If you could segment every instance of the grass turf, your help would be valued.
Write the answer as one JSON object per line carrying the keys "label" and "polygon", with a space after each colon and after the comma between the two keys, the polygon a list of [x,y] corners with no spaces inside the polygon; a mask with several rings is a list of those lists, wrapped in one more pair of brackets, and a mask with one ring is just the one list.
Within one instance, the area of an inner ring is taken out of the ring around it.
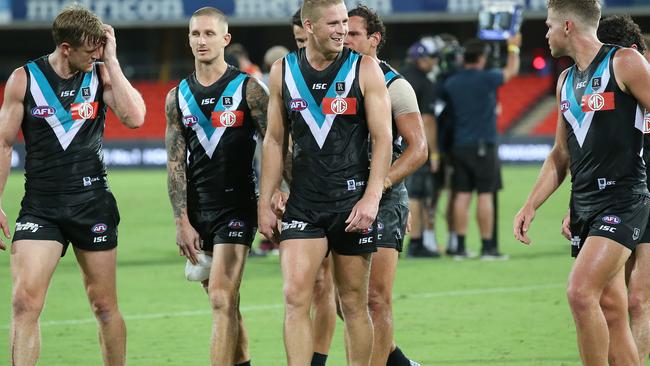
{"label": "grass turf", "polygon": [[[573,323],[565,297],[565,283],[572,261],[569,256],[569,244],[560,235],[560,220],[568,205],[568,187],[566,183],[538,212],[530,233],[534,245],[528,247],[515,243],[512,234],[512,218],[524,200],[538,173],[540,167],[505,167],[504,172],[505,189],[500,195],[500,241],[502,250],[512,258],[504,262],[485,262],[477,260],[455,261],[451,259],[400,259],[394,294],[395,339],[408,356],[424,365],[579,365],[579,360]],[[178,256],[171,210],[166,193],[166,176],[164,170],[141,171],[111,171],[108,176],[122,215],[118,261],[118,285],[120,306],[128,327],[128,364],[132,366],[145,365],[208,365],[211,318],[207,297],[199,285],[183,279],[184,259]],[[89,308],[74,255],[70,252],[61,261],[54,276],[41,319],[42,339],[41,366],[101,365],[101,358],[98,346],[95,321]],[[254,365],[273,366],[286,364],[282,339],[283,308],[279,262],[276,256],[249,259],[241,291],[242,310],[250,338],[250,351]],[[11,307],[10,254],[6,252],[0,254],[0,365],[8,361],[8,341]],[[23,175],[19,172],[11,175],[2,200],[13,229],[23,191]],[[345,365],[342,335],[342,322],[338,322],[328,365]],[[479,251],[478,230],[472,218],[467,241],[470,250]],[[446,239],[445,230],[438,230],[437,237],[443,243]],[[438,226],[443,229],[442,212],[438,210]]]}

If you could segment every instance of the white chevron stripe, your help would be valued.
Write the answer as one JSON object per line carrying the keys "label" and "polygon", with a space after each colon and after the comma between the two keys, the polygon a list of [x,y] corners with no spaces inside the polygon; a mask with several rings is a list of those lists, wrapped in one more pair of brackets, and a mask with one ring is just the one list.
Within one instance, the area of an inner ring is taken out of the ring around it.
{"label": "white chevron stripe", "polygon": [[[202,127],[197,123],[191,127],[196,133],[200,143],[203,147],[207,155],[211,158],[219,143],[222,136],[228,127],[216,127],[214,132],[209,139]],[[236,90],[233,96],[233,103],[231,107],[226,110],[236,110],[240,105],[242,98],[242,90],[244,83],[243,81]],[[179,106],[184,117],[192,115],[188,103],[180,92],[178,93],[179,99]],[[208,118],[211,124],[211,115]]]}
{"label": "white chevron stripe", "polygon": [[[79,120],[73,121],[72,127],[66,132],[56,115],[53,115],[45,118],[48,124],[50,125],[54,132],[63,149],[66,150],[83,124],[87,120]],[[48,104],[34,76],[30,70],[30,88],[31,94],[35,101],[37,106],[47,106]],[[91,82],[89,86],[91,93],[89,100],[94,102],[99,83],[96,71],[96,67],[93,67]]]}
{"label": "white chevron stripe", "polygon": [[[320,128],[308,107],[299,112],[308,126],[319,147],[321,150],[323,146],[335,119],[337,115],[325,115],[325,119],[323,124]],[[297,99],[301,97],[292,74],[287,60],[285,57],[285,82],[289,91],[290,95],[292,99]],[[356,67],[358,59],[354,61],[354,62],[350,71],[345,80],[345,90],[340,96],[344,98],[347,97],[352,86],[353,81],[356,76]],[[361,106],[357,106],[358,109]]]}

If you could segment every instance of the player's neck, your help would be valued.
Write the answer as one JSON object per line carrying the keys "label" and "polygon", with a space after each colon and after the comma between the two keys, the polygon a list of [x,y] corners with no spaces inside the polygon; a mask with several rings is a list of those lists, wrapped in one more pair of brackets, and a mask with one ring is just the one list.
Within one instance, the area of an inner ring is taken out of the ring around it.
{"label": "player's neck", "polygon": [[597,55],[601,48],[603,44],[594,36],[583,36],[577,37],[574,41],[573,53],[570,55],[576,64],[577,68],[581,71],[585,71]]}
{"label": "player's neck", "polygon": [[199,83],[204,86],[209,86],[215,83],[225,73],[227,69],[227,65],[223,58],[220,58],[210,63],[195,61],[196,78]]}
{"label": "player's neck", "polygon": [[67,79],[75,75],[78,71],[71,68],[69,62],[59,50],[57,49],[49,55],[47,59],[48,62],[57,75],[63,79]]}
{"label": "player's neck", "polygon": [[305,48],[306,56],[307,60],[313,69],[321,71],[327,68],[331,64],[335,61],[339,54],[339,52],[328,52],[320,50],[310,46],[315,42],[310,43]]}

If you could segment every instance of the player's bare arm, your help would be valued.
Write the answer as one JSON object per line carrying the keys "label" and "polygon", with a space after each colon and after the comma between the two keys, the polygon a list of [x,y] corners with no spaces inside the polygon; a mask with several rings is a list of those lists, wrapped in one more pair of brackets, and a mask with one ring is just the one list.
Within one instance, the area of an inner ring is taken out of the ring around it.
{"label": "player's bare arm", "polygon": [[288,133],[286,126],[285,111],[282,99],[282,58],[274,63],[271,69],[269,81],[270,93],[268,105],[268,120],[267,132],[263,141],[262,168],[258,214],[258,227],[260,232],[269,239],[277,242],[278,238],[276,215],[272,209],[271,202],[273,194],[279,187],[284,164],[283,157],[287,147]]}
{"label": "player's bare arm", "polygon": [[[427,158],[427,143],[424,130],[422,117],[419,111],[412,111],[395,116],[395,120],[398,133],[403,138],[407,145],[407,147],[398,159],[394,161],[390,168],[384,183],[384,188],[387,188],[402,181],[424,164]],[[404,79],[398,79],[393,84],[401,82],[409,88],[403,88],[402,92],[405,99],[416,100],[416,96],[414,91],[410,84]]]}
{"label": "player's bare arm", "polygon": [[200,238],[197,231],[190,225],[187,208],[187,183],[186,170],[187,152],[186,143],[182,133],[181,121],[177,107],[176,96],[176,88],[172,88],[166,98],[165,112],[166,116],[166,125],[165,142],[167,153],[168,193],[173,211],[176,224],[176,240],[179,247],[179,254],[187,257],[193,264],[197,263],[196,251],[200,250]]}
{"label": "player's bare arm", "polygon": [[620,88],[625,92],[634,96],[640,104],[644,106],[647,110],[650,110],[650,93],[647,91],[650,90],[650,65],[644,57],[635,50],[630,48],[625,48],[618,51],[614,57],[613,62],[616,78]]}
{"label": "player's bare arm", "polygon": [[[0,110],[0,196],[1,198],[7,181],[11,166],[12,147],[17,137],[23,118],[23,104],[27,80],[25,72],[23,68],[18,68],[12,73],[5,86],[4,101]],[[9,228],[6,215],[2,209],[0,203],[0,228],[5,237],[9,238],[11,234]],[[5,250],[6,246],[0,236],[0,249]]]}
{"label": "player's bare arm", "polygon": [[[263,139],[266,134],[267,126],[269,95],[269,91],[266,86],[255,78],[251,78],[247,85],[246,97],[248,105],[251,111],[251,115],[255,123],[257,131]],[[288,184],[290,182],[291,172],[291,160],[289,156],[284,163],[283,177]],[[286,153],[283,151],[283,156],[287,157]]]}
{"label": "player's bare arm", "polygon": [[103,66],[99,68],[101,73],[104,86],[104,101],[117,116],[124,125],[130,128],[137,128],[143,125],[146,112],[145,102],[140,94],[130,83],[124,75],[121,69],[116,53],[116,41],[113,27],[104,24],[106,41],[103,47]]}
{"label": "player's bare arm", "polygon": [[556,90],[558,105],[558,118],[555,141],[553,148],[544,163],[534,186],[525,203],[515,217],[513,227],[514,235],[516,239],[525,244],[530,244],[530,240],[527,234],[531,223],[534,218],[536,209],[540,207],[553,192],[559,187],[566,177],[570,162],[570,158],[567,143],[567,132],[559,106],[562,84],[566,76],[568,70],[565,70],[559,78]]}
{"label": "player's bare arm", "polygon": [[385,84],[383,74],[378,64],[371,58],[367,56],[362,56],[360,68],[360,86],[363,94],[368,127],[372,143],[372,158],[370,166],[370,174],[364,195],[354,207],[347,220],[348,225],[345,230],[349,232],[363,230],[371,226],[375,219],[378,211],[378,205],[382,195],[384,182],[390,166],[392,149],[391,112],[390,99]]}

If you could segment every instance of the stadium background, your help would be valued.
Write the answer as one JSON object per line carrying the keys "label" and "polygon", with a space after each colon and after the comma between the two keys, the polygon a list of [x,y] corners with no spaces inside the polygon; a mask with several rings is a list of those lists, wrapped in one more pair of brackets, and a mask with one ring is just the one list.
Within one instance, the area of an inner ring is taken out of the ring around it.
{"label": "stadium background", "polygon": [[[399,344],[422,365],[578,365],[574,331],[563,289],[569,267],[568,246],[559,235],[560,219],[566,209],[568,190],[566,183],[538,214],[531,234],[536,243],[530,248],[517,245],[511,237],[511,219],[525,197],[550,146],[556,119],[552,91],[557,71],[567,63],[551,60],[544,36],[545,0],[526,0],[523,26],[522,73],[499,90],[501,109],[498,122],[501,139],[500,155],[507,164],[504,172],[505,190],[501,197],[500,229],[504,250],[513,257],[506,263],[486,263],[478,261],[456,262],[452,260],[401,260],[395,291],[396,336]],[[128,131],[110,115],[106,130],[105,159],[110,168],[109,178],[121,209],[119,272],[121,304],[129,329],[129,365],[205,365],[209,345],[209,303],[198,287],[186,283],[181,274],[184,261],[177,257],[172,216],[166,196],[164,164],[164,95],[179,79],[192,71],[194,61],[186,41],[188,16],[200,6],[217,6],[229,15],[233,42],[243,44],[254,63],[261,65],[264,52],[274,44],[294,48],[289,18],[300,5],[300,0],[80,0],[116,28],[119,58],[124,71],[146,100],[148,113],[144,128]],[[92,316],[86,304],[75,260],[71,254],[64,258],[54,278],[43,319],[43,348],[41,365],[100,365]],[[479,0],[372,0],[364,2],[382,14],[388,29],[387,45],[379,56],[397,66],[403,63],[406,49],[421,36],[451,33],[462,41],[476,34]],[[258,365],[284,365],[281,337],[281,280],[276,256],[250,260],[242,288],[242,304],[249,328],[253,361]],[[51,20],[67,1],[51,0],[0,0],[0,93],[11,70],[54,49],[50,33]],[[10,221],[15,220],[22,192],[24,151],[19,138],[12,159],[13,170],[1,201]],[[9,253],[0,253],[0,344],[6,345],[11,311]],[[603,14],[631,14],[645,33],[650,32],[650,0],[606,0]],[[332,365],[343,365],[340,324],[332,346]],[[478,239],[475,226],[471,226],[468,241],[476,251]],[[0,365],[7,361],[7,347],[0,345]],[[535,70],[533,59],[543,59],[545,66]],[[438,240],[445,241],[445,232],[439,231]],[[118,167],[138,168],[125,171]],[[349,8],[357,2],[347,1]]]}

